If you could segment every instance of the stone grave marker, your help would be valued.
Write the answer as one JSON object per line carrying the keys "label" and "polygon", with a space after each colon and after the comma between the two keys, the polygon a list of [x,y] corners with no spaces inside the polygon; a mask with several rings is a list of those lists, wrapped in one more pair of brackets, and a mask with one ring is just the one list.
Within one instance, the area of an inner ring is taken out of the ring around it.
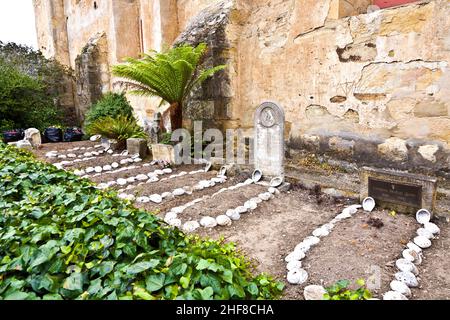
{"label": "stone grave marker", "polygon": [[264,177],[284,176],[284,168],[283,164],[285,151],[284,148],[284,124],[285,118],[283,109],[277,104],[273,102],[263,102],[258,108],[255,113],[254,120],[254,128],[255,132],[254,141],[254,168],[262,171]]}
{"label": "stone grave marker", "polygon": [[140,159],[141,158],[145,158],[147,154],[147,142],[145,139],[137,138],[128,138],[126,144],[127,142],[127,148],[128,154],[132,155],[139,154]]}
{"label": "stone grave marker", "polygon": [[432,212],[434,207],[436,195],[437,179],[432,177],[404,172],[363,167],[360,172],[361,185],[360,194],[361,200],[368,196],[373,197],[379,206],[405,213],[414,213],[419,209],[423,208]]}

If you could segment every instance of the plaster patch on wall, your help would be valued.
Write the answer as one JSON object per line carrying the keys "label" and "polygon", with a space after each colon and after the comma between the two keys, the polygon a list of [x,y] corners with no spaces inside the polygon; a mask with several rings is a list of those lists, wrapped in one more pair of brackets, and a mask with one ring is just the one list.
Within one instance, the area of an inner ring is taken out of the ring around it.
{"label": "plaster patch on wall", "polygon": [[330,116],[331,114],[325,106],[317,105],[308,105],[305,110],[307,118],[311,120],[314,119],[320,118],[326,116]]}
{"label": "plaster patch on wall", "polygon": [[424,145],[419,147],[418,152],[423,158],[431,162],[436,162],[436,157],[435,155],[438,150],[439,150],[439,146],[435,145]]}

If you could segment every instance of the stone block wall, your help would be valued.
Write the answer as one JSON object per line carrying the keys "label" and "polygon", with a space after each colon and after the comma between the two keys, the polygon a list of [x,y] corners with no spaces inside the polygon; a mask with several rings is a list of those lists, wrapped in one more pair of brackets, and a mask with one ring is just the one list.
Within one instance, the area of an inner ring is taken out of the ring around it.
{"label": "stone block wall", "polygon": [[[180,0],[176,1],[148,0],[117,0],[113,7],[109,1],[98,1],[96,10],[91,0],[66,0],[63,7],[65,15],[68,41],[54,41],[52,34],[64,35],[64,24],[47,21],[54,14],[61,14],[61,7],[50,9],[49,0],[35,0],[41,5],[37,8],[40,44],[50,43],[62,46],[48,51],[61,59],[68,59],[74,67],[76,58],[93,34],[102,31],[106,34],[108,65],[117,63],[125,55],[139,55],[142,50],[159,49],[173,42],[178,34],[176,43],[196,44],[204,40],[211,46],[204,66],[227,64],[227,69],[209,80],[190,97],[186,107],[186,125],[190,126],[193,120],[204,120],[207,126],[219,128],[243,128],[246,135],[251,137],[253,133],[253,114],[260,103],[266,100],[278,101],[285,110],[287,120],[285,136],[289,150],[307,150],[347,161],[414,170],[421,168],[448,174],[450,137],[450,65],[450,2],[446,0],[418,1],[367,13],[367,8],[374,0]],[[150,118],[160,101],[134,98],[133,103],[140,119]],[[114,78],[109,83],[114,88]]]}
{"label": "stone block wall", "polygon": [[450,54],[448,46],[450,3],[443,0],[418,2],[365,14],[372,1],[351,1],[319,0],[257,1],[229,0],[208,7],[195,18],[176,41],[195,45],[202,40],[207,42],[211,49],[205,64],[227,63],[226,71],[210,80],[189,99],[185,115],[188,121],[203,120],[207,125],[222,129],[242,127],[248,136],[253,136],[253,112],[263,100],[277,100],[286,111],[286,141],[291,155],[297,154],[296,150],[306,150],[360,165],[370,165],[436,173],[448,177],[450,133],[450,104],[446,98],[450,90],[449,69]]}
{"label": "stone block wall", "polygon": [[78,117],[83,120],[88,108],[95,103],[106,93],[110,90],[110,77],[108,57],[108,48],[107,39],[105,33],[100,33],[93,36],[82,50],[75,60],[76,94],[77,107]]}
{"label": "stone block wall", "polygon": [[[74,94],[77,98],[74,104],[81,121],[86,110],[106,88],[115,88],[116,79],[109,75],[109,66],[122,62],[125,57],[138,57],[144,52],[151,50],[161,50],[166,47],[170,47],[175,39],[195,15],[204,8],[219,0],[116,0],[112,1],[100,0],[33,0],[35,11],[39,49],[49,58],[55,58],[64,64],[73,68],[81,78],[77,80],[76,90]],[[145,119],[151,116],[159,101],[141,99],[133,97],[132,102],[140,119]],[[99,34],[103,34],[105,38],[105,46],[101,50],[101,57],[94,58],[94,51],[92,47],[92,42]],[[86,57],[85,47],[91,47],[91,57]],[[94,66],[96,58],[102,61],[99,66]],[[109,80],[108,86],[104,83]]]}
{"label": "stone block wall", "polygon": [[193,121],[203,121],[203,129],[212,128],[224,129],[222,126],[224,120],[230,120],[230,102],[232,98],[232,94],[230,86],[230,69],[234,63],[233,57],[231,50],[235,44],[230,41],[227,35],[227,27],[230,22],[230,15],[233,5],[233,1],[229,0],[227,1],[222,1],[210,6],[198,14],[176,40],[174,45],[189,44],[187,45],[196,46],[202,42],[207,44],[208,51],[201,67],[206,68],[221,65],[226,65],[228,70],[218,72],[218,73],[204,82],[201,87],[196,88],[186,102],[184,113],[184,121],[186,127],[191,127]]}

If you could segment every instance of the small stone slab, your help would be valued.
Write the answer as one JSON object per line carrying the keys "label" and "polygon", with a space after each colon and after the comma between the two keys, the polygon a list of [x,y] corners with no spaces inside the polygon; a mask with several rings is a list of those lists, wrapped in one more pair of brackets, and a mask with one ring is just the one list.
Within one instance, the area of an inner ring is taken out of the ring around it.
{"label": "small stone slab", "polygon": [[166,161],[170,163],[175,163],[175,150],[173,146],[172,145],[160,144],[152,144],[151,146],[153,158],[153,160]]}
{"label": "small stone slab", "polygon": [[308,285],[310,286],[306,286],[304,290],[304,294],[305,300],[323,300],[323,297],[327,292],[323,286],[317,285]]}
{"label": "small stone slab", "polygon": [[360,199],[362,200],[369,196],[375,199],[378,206],[406,213],[415,213],[418,209],[423,208],[432,212],[435,204],[436,197],[437,179],[432,177],[404,172],[363,167],[360,172],[361,187],[360,192]]}
{"label": "small stone slab", "polygon": [[145,139],[137,138],[131,138],[127,139],[127,148],[128,154],[133,155],[138,154],[140,158],[144,158],[147,154],[147,142]]}

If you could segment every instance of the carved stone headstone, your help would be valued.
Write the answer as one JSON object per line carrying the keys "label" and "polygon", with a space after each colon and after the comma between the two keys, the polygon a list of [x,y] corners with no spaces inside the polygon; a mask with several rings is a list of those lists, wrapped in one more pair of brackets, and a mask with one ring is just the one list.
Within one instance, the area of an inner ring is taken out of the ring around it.
{"label": "carved stone headstone", "polygon": [[283,109],[280,106],[273,102],[265,102],[255,111],[254,124],[255,131],[254,146],[254,160],[255,168],[261,170],[264,177],[284,176],[284,169],[283,165],[284,157],[284,124],[285,118]]}

